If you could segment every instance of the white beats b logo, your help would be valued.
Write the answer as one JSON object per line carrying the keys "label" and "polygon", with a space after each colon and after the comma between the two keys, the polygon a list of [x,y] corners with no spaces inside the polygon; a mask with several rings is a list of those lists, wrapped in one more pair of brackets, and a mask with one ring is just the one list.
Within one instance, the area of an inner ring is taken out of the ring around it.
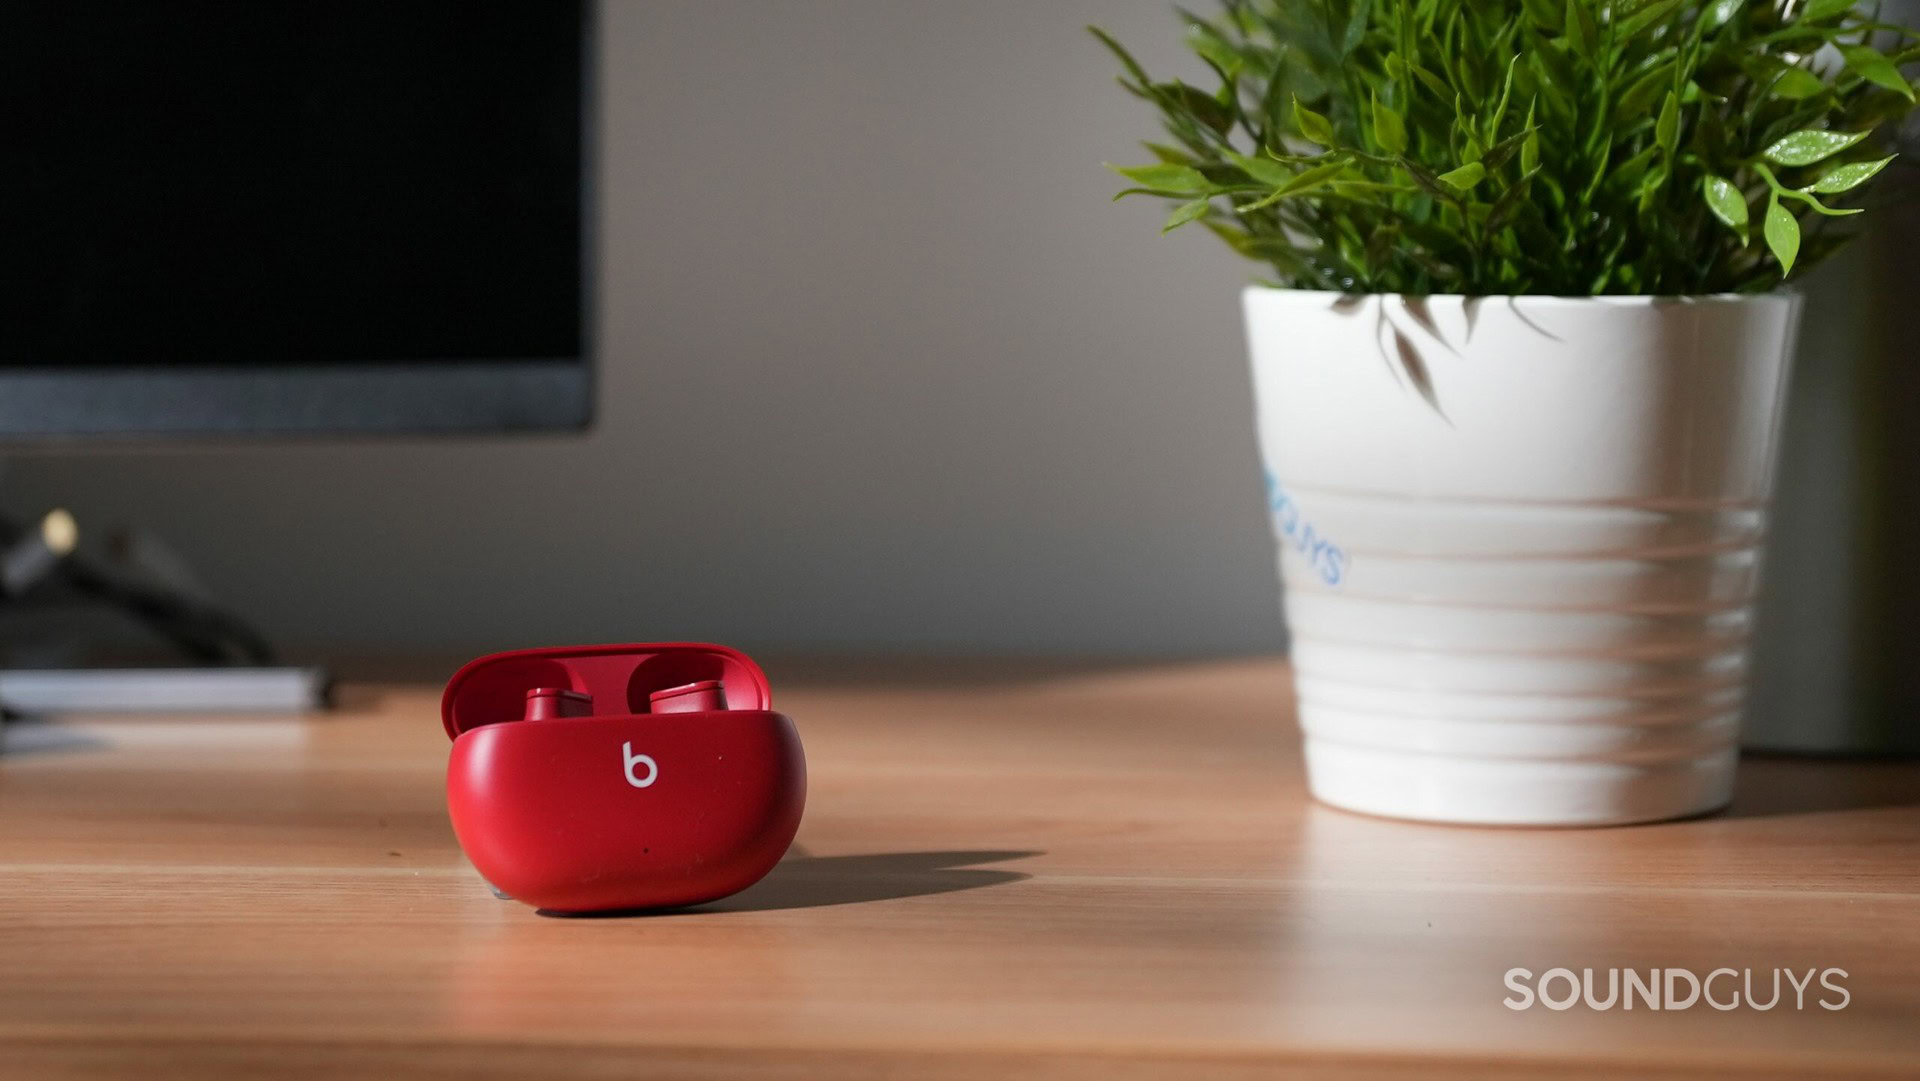
{"label": "white beats b logo", "polygon": [[[630,741],[623,744],[624,773],[627,781],[632,787],[645,788],[655,783],[659,772],[657,764],[653,758],[644,754],[637,755],[632,751]],[[636,765],[643,765],[645,770],[644,777],[636,776],[635,769]]]}

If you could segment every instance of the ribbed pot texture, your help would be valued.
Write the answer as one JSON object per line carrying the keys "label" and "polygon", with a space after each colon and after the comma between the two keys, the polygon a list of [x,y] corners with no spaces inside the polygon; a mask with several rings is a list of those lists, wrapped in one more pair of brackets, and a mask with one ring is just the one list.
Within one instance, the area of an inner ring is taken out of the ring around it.
{"label": "ribbed pot texture", "polygon": [[1361,812],[1438,821],[1518,825],[1598,825],[1675,818],[1722,808],[1731,796],[1752,614],[1785,380],[1799,308],[1797,294],[1691,298],[1363,297],[1251,287],[1244,296],[1268,499],[1278,545],[1310,785],[1321,801]]}

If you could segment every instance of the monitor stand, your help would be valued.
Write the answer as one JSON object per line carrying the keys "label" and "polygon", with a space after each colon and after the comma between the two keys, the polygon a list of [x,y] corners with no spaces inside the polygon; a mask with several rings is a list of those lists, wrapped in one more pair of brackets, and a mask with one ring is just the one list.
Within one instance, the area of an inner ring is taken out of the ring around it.
{"label": "monitor stand", "polygon": [[77,526],[64,511],[54,511],[29,526],[0,520],[0,713],[29,717],[75,713],[293,713],[324,709],[329,702],[330,678],[321,667],[278,665],[270,645],[248,624],[213,603],[166,550],[139,552],[140,544],[114,543],[116,559],[105,560],[77,553]]}

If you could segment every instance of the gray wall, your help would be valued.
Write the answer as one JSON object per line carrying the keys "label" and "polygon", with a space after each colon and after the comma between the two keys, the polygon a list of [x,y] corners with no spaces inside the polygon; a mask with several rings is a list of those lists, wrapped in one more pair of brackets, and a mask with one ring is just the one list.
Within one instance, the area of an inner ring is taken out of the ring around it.
{"label": "gray wall", "polygon": [[603,366],[598,428],[586,438],[274,445],[16,458],[0,482],[0,498],[21,512],[64,502],[86,523],[142,522],[188,556],[215,589],[285,642],[332,647],[446,649],[609,639],[712,637],[758,648],[1191,653],[1274,649],[1282,642],[1259,489],[1235,292],[1251,272],[1203,234],[1155,235],[1162,209],[1144,202],[1111,205],[1102,160],[1133,160],[1152,118],[1112,84],[1113,63],[1080,28],[1098,20],[1167,72],[1188,72],[1165,0],[635,0],[603,9]]}

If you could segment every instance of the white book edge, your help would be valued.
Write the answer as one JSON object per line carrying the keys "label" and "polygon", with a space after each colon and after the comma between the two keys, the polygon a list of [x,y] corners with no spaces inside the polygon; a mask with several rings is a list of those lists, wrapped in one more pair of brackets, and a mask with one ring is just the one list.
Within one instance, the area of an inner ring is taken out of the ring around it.
{"label": "white book edge", "polygon": [[0,708],[26,715],[81,713],[293,713],[325,709],[330,681],[325,669],[314,667],[263,667],[259,668],[213,668],[0,670]]}

